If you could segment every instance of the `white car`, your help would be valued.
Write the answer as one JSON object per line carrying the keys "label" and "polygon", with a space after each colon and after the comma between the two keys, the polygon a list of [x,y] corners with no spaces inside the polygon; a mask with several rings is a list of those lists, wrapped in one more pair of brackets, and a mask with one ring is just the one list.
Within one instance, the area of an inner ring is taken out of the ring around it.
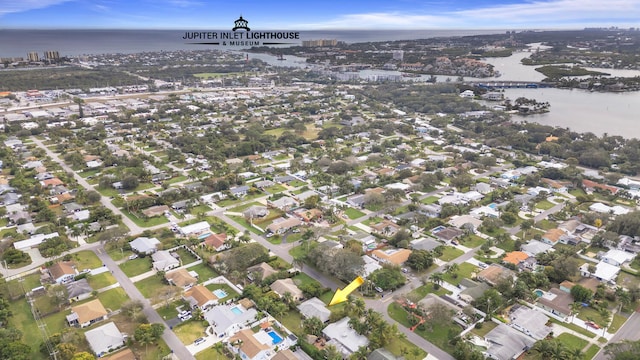
{"label": "white car", "polygon": [[199,345],[205,342],[206,340],[206,339],[202,337],[197,339],[196,339],[193,344],[195,345]]}
{"label": "white car", "polygon": [[128,257],[129,260],[133,260],[139,257],[138,256],[137,254],[133,254]]}

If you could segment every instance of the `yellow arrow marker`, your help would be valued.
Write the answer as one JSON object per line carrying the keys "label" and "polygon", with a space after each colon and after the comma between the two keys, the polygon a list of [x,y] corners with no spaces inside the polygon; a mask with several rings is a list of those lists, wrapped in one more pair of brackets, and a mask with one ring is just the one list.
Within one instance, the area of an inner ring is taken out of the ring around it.
{"label": "yellow arrow marker", "polygon": [[364,283],[364,279],[359,276],[351,282],[348,286],[343,289],[337,289],[329,305],[329,306],[333,305],[338,304],[347,300],[348,295],[355,290]]}

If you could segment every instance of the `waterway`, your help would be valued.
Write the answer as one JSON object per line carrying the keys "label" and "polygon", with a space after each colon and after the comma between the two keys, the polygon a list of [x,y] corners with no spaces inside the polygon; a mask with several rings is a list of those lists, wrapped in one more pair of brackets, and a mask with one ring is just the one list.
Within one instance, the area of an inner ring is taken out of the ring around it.
{"label": "waterway", "polygon": [[[607,133],[611,135],[618,135],[628,138],[640,138],[640,126],[636,123],[638,114],[640,114],[640,92],[611,93],[607,92],[593,92],[585,90],[573,89],[540,88],[538,89],[504,89],[505,96],[513,100],[519,97],[534,99],[540,102],[547,102],[551,105],[550,112],[542,114],[524,116],[514,115],[515,120],[535,122],[542,124],[563,127],[579,132],[591,132],[597,135]],[[509,81],[538,82],[543,80],[544,76],[535,70],[536,66],[523,66],[520,60],[531,55],[529,51],[515,52],[510,57],[490,58],[484,60],[493,66],[502,75],[492,78],[476,79],[465,77],[465,80],[492,81]],[[289,66],[301,68],[308,66],[304,58],[299,57],[287,56],[286,60],[278,60],[275,56],[250,53],[249,57],[258,58],[276,66]],[[605,72],[615,76],[631,77],[640,75],[640,70],[627,70],[588,68],[593,70]],[[375,75],[397,75],[401,72],[378,70],[364,70],[359,72],[361,78],[365,79]],[[457,81],[456,76],[437,75],[437,82]],[[537,44],[529,44],[532,51],[545,51],[544,47]],[[422,76],[414,78],[404,78],[408,81],[425,81],[431,76]]]}

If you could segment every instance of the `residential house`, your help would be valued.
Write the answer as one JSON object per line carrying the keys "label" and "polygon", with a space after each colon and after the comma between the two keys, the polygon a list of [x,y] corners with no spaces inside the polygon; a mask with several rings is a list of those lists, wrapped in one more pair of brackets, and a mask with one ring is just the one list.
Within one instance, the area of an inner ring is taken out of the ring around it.
{"label": "residential house", "polygon": [[302,291],[298,287],[290,277],[285,279],[280,279],[271,284],[270,288],[277,294],[282,297],[287,293],[290,293],[293,299],[297,301],[303,299],[304,295]]}
{"label": "residential house", "polygon": [[58,284],[64,284],[73,281],[73,280],[77,274],[77,272],[72,263],[68,262],[59,262],[50,266],[48,269],[52,279]]}
{"label": "residential house", "polygon": [[198,236],[210,232],[210,224],[206,221],[203,221],[182,227],[178,227],[180,234],[187,237],[192,236]]}
{"label": "residential house", "polygon": [[[260,341],[259,340],[251,329],[246,329],[238,332],[229,338],[228,345],[229,348],[232,352],[237,354],[243,360],[267,360],[273,355],[273,351],[269,345]],[[270,336],[268,340],[271,340]]]}
{"label": "residential house", "polygon": [[152,217],[161,216],[170,211],[170,208],[166,205],[155,205],[157,206],[152,206],[141,211],[146,216],[150,218]]}
{"label": "residential house", "polygon": [[89,284],[86,278],[84,278],[79,280],[67,283],[64,285],[67,291],[67,297],[69,301],[80,301],[86,299],[90,297],[92,292],[93,292],[93,288]]}
{"label": "residential house", "polygon": [[635,254],[630,253],[628,252],[615,249],[611,249],[604,254],[600,257],[601,261],[605,262],[605,263],[620,267],[623,263],[631,262],[635,258]]}
{"label": "residential house", "polygon": [[524,252],[520,251],[511,251],[513,252],[506,253],[503,259],[501,260],[505,263],[509,263],[518,266],[523,262],[529,258],[529,255]]}
{"label": "residential house", "polygon": [[503,360],[510,360],[518,358],[523,353],[531,348],[535,342],[534,339],[521,333],[505,324],[501,323],[485,335],[485,340],[488,344],[488,348],[485,352],[485,356],[490,359]]}
{"label": "residential house", "polygon": [[371,254],[371,256],[381,262],[396,265],[401,265],[408,260],[409,256],[411,255],[412,251],[408,249],[389,249],[385,250],[374,250]]}
{"label": "residential house", "polygon": [[108,313],[98,298],[86,303],[72,307],[71,310],[71,314],[66,317],[67,321],[70,326],[78,326],[82,328],[89,326],[97,322],[105,320],[107,317]]}
{"label": "residential house", "polygon": [[285,349],[277,352],[273,358],[270,360],[298,360],[303,358],[289,349]]}
{"label": "residential house", "polygon": [[378,348],[372,352],[367,356],[367,360],[397,360],[404,359],[401,357],[397,357],[394,355],[389,351],[383,348]]}
{"label": "residential house", "polygon": [[478,273],[476,277],[479,280],[484,281],[490,285],[495,286],[499,281],[503,279],[514,278],[515,275],[514,272],[500,265],[496,264],[492,264]]}
{"label": "residential house", "polygon": [[54,238],[60,235],[56,232],[48,234],[34,234],[28,239],[14,242],[13,245],[15,249],[23,251],[35,247],[39,245],[43,242],[48,239]]}
{"label": "residential house", "polygon": [[261,263],[247,268],[247,277],[251,280],[261,280],[272,275],[277,273],[278,271],[276,270],[267,263],[265,261]]}
{"label": "residential house", "polygon": [[267,227],[267,231],[276,234],[282,234],[289,230],[298,226],[302,224],[301,220],[295,217],[288,218],[282,218],[276,219]]}
{"label": "residential house", "polygon": [[441,243],[431,238],[422,238],[415,240],[411,241],[410,245],[413,250],[424,250],[431,251],[438,247],[442,245]]}
{"label": "residential house", "polygon": [[252,206],[248,208],[243,212],[243,216],[248,219],[258,219],[263,218],[269,215],[269,211],[267,207],[263,206],[253,205]]}
{"label": "residential house", "polygon": [[432,204],[424,205],[420,204],[418,207],[417,212],[430,218],[439,218],[442,207],[440,205],[436,204]]}
{"label": "residential house", "polygon": [[322,219],[323,214],[321,210],[316,208],[308,209],[304,208],[300,208],[293,211],[294,214],[302,220],[303,222],[308,223],[314,220],[315,219]]}
{"label": "residential house", "polygon": [[440,240],[448,244],[452,242],[456,238],[460,236],[464,235],[464,231],[455,228],[449,227],[444,227],[440,226],[431,230],[431,231],[434,236]]}
{"label": "residential house", "polygon": [[383,221],[378,223],[369,225],[372,230],[377,233],[384,236],[392,236],[402,229],[402,227],[391,221],[387,220],[383,220]]}
{"label": "residential house", "polygon": [[76,221],[84,221],[89,220],[90,216],[90,211],[88,210],[82,210],[75,212],[72,214],[72,218]]}
{"label": "residential house", "polygon": [[552,331],[552,327],[545,325],[549,322],[549,318],[540,311],[519,304],[513,306],[510,311],[509,317],[512,327],[537,340],[545,339]]}
{"label": "residential house", "polygon": [[538,298],[536,305],[542,309],[554,315],[564,321],[571,313],[571,304],[574,300],[571,295],[557,288],[551,288],[551,289]]}
{"label": "residential house", "polygon": [[250,189],[250,187],[245,185],[241,185],[243,186],[239,186],[229,189],[230,194],[236,197],[245,197]]}
{"label": "residential house", "polygon": [[452,217],[448,223],[453,226],[459,229],[473,233],[482,225],[482,221],[470,215],[456,215]]}
{"label": "residential house", "polygon": [[555,229],[551,229],[546,232],[542,235],[541,241],[549,245],[553,246],[558,243],[560,239],[566,233],[562,230],[557,228]]}
{"label": "residential house", "polygon": [[252,323],[256,320],[257,312],[252,306],[251,308],[238,304],[232,304],[228,305],[221,305],[215,306],[207,310],[204,314],[205,319],[212,327],[213,331],[217,337],[231,336]]}
{"label": "residential house", "polygon": [[486,290],[490,289],[489,285],[483,282],[477,282],[466,278],[462,278],[460,282],[460,286],[463,290],[459,293],[459,298],[465,302],[470,303],[475,300],[479,298],[484,294]]}
{"label": "residential house", "polygon": [[306,318],[310,318],[315,317],[319,319],[324,323],[328,322],[331,314],[331,312],[321,300],[315,297],[298,304],[297,308],[302,315]]}
{"label": "residential house", "polygon": [[128,243],[133,251],[140,254],[144,254],[148,255],[156,252],[157,247],[161,242],[155,238],[139,237]]}
{"label": "residential house", "polygon": [[361,209],[364,208],[365,204],[365,195],[363,194],[356,194],[358,195],[353,195],[347,198],[346,203],[350,206]]}
{"label": "residential house", "polygon": [[167,271],[171,270],[180,266],[180,261],[170,253],[167,251],[162,250],[156,252],[152,254],[153,268],[158,271]]}
{"label": "residential house", "polygon": [[218,304],[218,297],[213,294],[209,289],[202,285],[196,285],[184,292],[183,299],[190,304],[191,308],[198,308],[204,311]]}
{"label": "residential house", "polygon": [[198,279],[197,273],[189,271],[183,268],[174,270],[165,273],[165,278],[169,283],[182,288],[186,290],[190,288],[197,283]]}
{"label": "residential house", "polygon": [[349,326],[349,317],[345,317],[334,323],[327,325],[322,331],[323,335],[329,340],[328,344],[333,344],[342,353],[344,358],[348,357],[355,352],[361,347],[366,347],[369,343],[368,339],[364,336],[359,334]]}
{"label": "residential house", "polygon": [[125,345],[125,337],[116,326],[114,322],[110,322],[86,332],[85,337],[90,347],[97,357],[101,357],[108,353]]}
{"label": "residential house", "polygon": [[299,203],[295,200],[293,198],[286,196],[284,196],[276,200],[270,201],[272,200],[267,200],[267,204],[269,207],[276,208],[282,211],[287,212],[291,209],[297,207],[298,207]]}
{"label": "residential house", "polygon": [[227,237],[227,233],[221,233],[219,234],[212,234],[205,238],[205,239],[201,244],[202,247],[213,249],[217,252],[225,250],[230,246],[226,243]]}
{"label": "residential house", "polygon": [[526,253],[527,254],[532,257],[535,257],[537,254],[546,252],[547,251],[553,247],[550,245],[537,240],[530,240],[528,243],[521,246],[521,251]]}
{"label": "residential house", "polygon": [[615,284],[615,281],[621,269],[618,266],[612,265],[603,261],[596,264],[594,273],[589,272],[589,263],[585,263],[579,267],[580,272],[581,276],[586,277],[592,277],[604,282]]}

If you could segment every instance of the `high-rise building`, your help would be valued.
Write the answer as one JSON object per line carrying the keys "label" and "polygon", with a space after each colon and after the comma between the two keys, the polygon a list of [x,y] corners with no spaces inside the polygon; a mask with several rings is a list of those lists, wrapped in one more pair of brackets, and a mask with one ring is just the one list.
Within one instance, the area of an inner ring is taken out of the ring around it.
{"label": "high-rise building", "polygon": [[404,51],[402,50],[396,50],[392,51],[393,60],[395,60],[402,61],[403,59]]}
{"label": "high-rise building", "polygon": [[302,46],[305,47],[311,47],[330,46],[336,46],[337,44],[337,40],[335,39],[320,39],[318,40],[307,40],[302,42]]}
{"label": "high-rise building", "polygon": [[28,61],[32,62],[36,62],[40,60],[39,56],[37,52],[29,52],[27,55],[27,57]]}
{"label": "high-rise building", "polygon": [[45,59],[50,60],[59,60],[59,52],[57,51],[53,51],[49,50],[51,51],[45,51],[44,56],[45,54]]}

